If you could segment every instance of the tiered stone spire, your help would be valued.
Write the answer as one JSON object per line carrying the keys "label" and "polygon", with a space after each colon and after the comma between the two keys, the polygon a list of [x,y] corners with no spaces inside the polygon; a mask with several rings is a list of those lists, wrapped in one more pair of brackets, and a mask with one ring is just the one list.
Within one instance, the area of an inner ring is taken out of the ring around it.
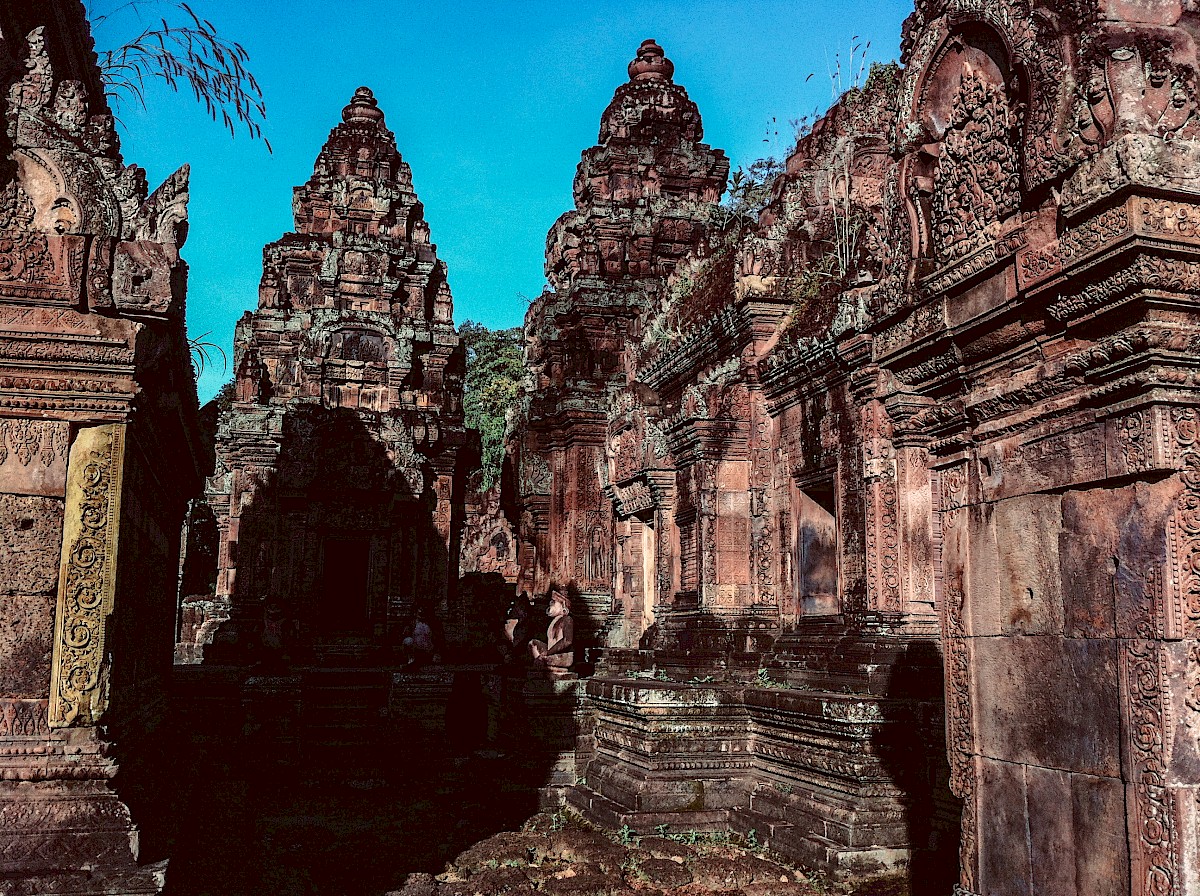
{"label": "tiered stone spire", "polygon": [[556,221],[547,238],[546,275],[552,287],[532,305],[526,317],[527,361],[531,375],[510,447],[521,516],[522,587],[544,593],[553,582],[577,588],[582,599],[571,612],[599,632],[613,604],[613,574],[616,550],[610,503],[601,499],[608,484],[601,480],[607,431],[606,413],[613,391],[625,385],[622,354],[638,321],[679,260],[700,243],[725,185],[730,165],[723,152],[704,144],[700,112],[683,87],[673,80],[674,66],[654,40],[646,40],[628,67],[629,80],[619,86],[601,118],[598,144],[584,151],[574,180],[575,208]]}
{"label": "tiered stone spire", "polygon": [[393,133],[386,128],[383,113],[368,87],[359,87],[342,113],[343,122],[334,128],[316,160],[312,177],[295,191],[293,203],[296,231],[264,249],[264,271],[260,294],[260,308],[305,308],[334,307],[346,310],[376,311],[449,325],[453,307],[443,264],[438,259],[412,183],[411,170],[397,150]]}
{"label": "tiered stone spire", "polygon": [[703,129],[699,110],[684,88],[673,80],[674,66],[654,40],[645,40],[628,66],[630,80],[619,87],[601,119],[598,145],[584,151],[574,182],[576,210],[561,217],[548,236],[546,276],[558,291],[569,287],[582,277],[602,281],[665,276],[699,239],[710,204],[719,200],[730,168],[724,153],[701,142]]}
{"label": "tiered stone spire", "polygon": [[[214,615],[232,615],[239,641],[254,640],[266,607],[273,607],[319,639],[337,601],[332,557],[342,548],[321,546],[331,524],[343,542],[364,545],[361,566],[345,573],[361,583],[355,608],[338,625],[387,640],[398,617],[420,593],[432,606],[442,600],[457,572],[449,562],[452,529],[462,525],[450,502],[467,438],[462,411],[463,356],[454,328],[446,265],[437,258],[410,173],[370,89],[358,87],[317,157],[311,178],[294,191],[295,230],[265,247],[258,311],[244,315],[235,332],[236,397],[217,430],[217,471],[207,493],[223,540]],[[199,659],[201,643],[181,644],[181,656]],[[196,632],[212,631],[212,620],[197,619]],[[294,547],[285,551],[277,534],[286,530]],[[254,558],[250,571],[238,558]]]}

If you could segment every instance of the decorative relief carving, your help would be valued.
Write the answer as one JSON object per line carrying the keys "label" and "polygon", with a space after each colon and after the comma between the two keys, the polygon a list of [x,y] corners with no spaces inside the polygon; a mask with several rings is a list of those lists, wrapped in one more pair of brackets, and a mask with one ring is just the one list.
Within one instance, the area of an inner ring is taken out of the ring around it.
{"label": "decorative relief carving", "polygon": [[[943,625],[946,674],[948,747],[951,792],[963,801],[960,848],[960,870],[964,886],[974,889],[974,872],[977,849],[976,781],[977,775],[975,760],[976,749],[972,699],[970,650],[965,619],[965,597],[960,572],[945,586],[943,606]],[[944,514],[943,526],[950,524]]]}
{"label": "decorative relief carving", "polygon": [[872,402],[863,411],[863,470],[866,523],[865,535],[868,599],[874,609],[898,612],[902,607],[900,587],[898,518],[899,514],[895,451],[891,441],[891,422],[878,402]]}
{"label": "decorative relief carving", "polygon": [[1152,413],[1148,410],[1141,410],[1115,420],[1113,428],[1115,439],[1115,445],[1121,472],[1127,475],[1146,471],[1154,467],[1154,429]]}
{"label": "decorative relief carving", "polygon": [[1138,216],[1140,220],[1140,229],[1150,233],[1195,240],[1200,234],[1200,205],[1146,197],[1138,200]]}
{"label": "decorative relief carving", "polygon": [[0,232],[0,296],[10,299],[25,301],[46,301],[64,304],[74,303],[79,299],[84,261],[85,237],[71,234],[65,235],[46,234],[33,231]]}
{"label": "decorative relief carving", "polygon": [[1059,239],[1059,250],[1064,264],[1069,264],[1121,238],[1130,235],[1130,220],[1126,205],[1121,204],[1089,218],[1079,226],[1065,231]]}
{"label": "decorative relief carving", "polygon": [[125,433],[123,424],[111,424],[81,429],[71,449],[67,483],[66,510],[53,650],[49,724],[55,728],[94,724],[106,710],[107,662],[104,646],[106,621],[113,608],[120,513]]}
{"label": "decorative relief carving", "polygon": [[[1173,408],[1171,415],[1176,454],[1175,461],[1184,490],[1168,523],[1171,581],[1163,618],[1154,628],[1162,631],[1163,636],[1169,639],[1200,636],[1200,412],[1195,408]],[[1159,633],[1151,629],[1144,633],[1143,637],[1154,637]]]}
{"label": "decorative relief carving", "polygon": [[1186,653],[1185,685],[1185,704],[1191,712],[1191,716],[1187,720],[1188,726],[1194,729],[1200,726],[1200,642],[1193,642]]}
{"label": "decorative relief carving", "polygon": [[935,172],[931,214],[935,250],[940,261],[951,261],[964,257],[978,247],[982,240],[995,239],[999,234],[1000,223],[1017,211],[1019,196],[1019,159],[1011,138],[1018,126],[1003,85],[990,83],[969,67],[963,74],[942,145],[942,154]]}
{"label": "decorative relief carving", "polygon": [[1192,293],[1200,292],[1200,262],[1141,253],[1116,274],[1091,283],[1076,295],[1065,295],[1047,308],[1048,312],[1055,320],[1064,321],[1098,310],[1113,301],[1144,289],[1158,289]]}
{"label": "decorative relief carving", "polygon": [[980,245],[976,242],[976,247],[965,255],[926,277],[920,283],[920,289],[923,296],[938,296],[1007,260],[1025,246],[1025,234],[1019,229]]}
{"label": "decorative relief carving", "polygon": [[60,421],[25,418],[0,418],[0,489],[11,493],[49,495],[61,495],[65,484],[70,424]]}
{"label": "decorative relief carving", "polygon": [[549,495],[551,492],[552,474],[544,459],[539,455],[533,452],[523,452],[521,457],[520,472],[520,487],[522,495]]}
{"label": "decorative relief carving", "polygon": [[898,544],[898,496],[894,479],[883,479],[867,486],[865,494],[867,513],[867,525],[866,538],[868,585],[873,605],[876,609],[897,612],[902,608],[899,584]]}
{"label": "decorative relief carving", "polygon": [[118,243],[114,252],[112,283],[113,297],[119,309],[128,312],[166,313],[172,305],[171,271],[172,260],[169,250],[158,243],[146,241]]}
{"label": "decorative relief carving", "polygon": [[[951,24],[966,21],[984,22],[999,33],[1029,76],[1023,156],[1023,178],[1026,189],[1031,189],[1051,179],[1096,150],[1094,146],[1070,140],[1071,114],[1076,102],[1075,83],[1066,70],[1066,42],[1055,31],[1054,19],[1038,14],[1032,15],[1029,4],[1007,0],[949,0],[937,4],[937,13],[925,12],[926,18],[912,31],[920,35],[904,55],[905,69],[913,74],[905,78],[900,107],[906,111],[918,108],[926,99],[916,95],[921,76],[946,40]],[[1088,0],[1058,4],[1058,9],[1073,16],[1083,31],[1095,16]]]}
{"label": "decorative relief carving", "polygon": [[1133,806],[1136,839],[1131,842],[1132,880],[1136,896],[1171,896],[1180,892],[1178,844],[1176,826],[1176,795],[1167,787],[1165,739],[1171,726],[1163,696],[1170,693],[1165,677],[1163,647],[1155,641],[1139,638],[1126,641],[1120,659],[1121,684],[1124,697],[1122,701],[1123,727],[1128,737],[1128,780],[1134,785]]}
{"label": "decorative relief carving", "polygon": [[641,479],[624,484],[613,485],[613,489],[618,503],[617,511],[620,516],[627,517],[651,509],[655,503],[653,492],[649,484]]}
{"label": "decorative relief carving", "polygon": [[751,423],[750,468],[751,559],[753,580],[756,590],[755,602],[762,604],[775,604],[775,547],[770,519],[773,492],[772,485],[774,456],[771,445],[769,417],[761,391],[756,390],[750,395],[752,419]]}
{"label": "decorative relief carving", "polygon": [[875,338],[875,346],[879,357],[883,357],[921,338],[946,329],[946,324],[943,303],[937,300],[933,300],[919,306],[897,323],[880,332]]}
{"label": "decorative relief carving", "polygon": [[1020,288],[1026,289],[1059,273],[1063,267],[1058,241],[1053,241],[1049,245],[1030,247],[1018,255],[1018,271],[1020,278]]}
{"label": "decorative relief carving", "polygon": [[939,486],[941,494],[941,507],[943,526],[956,526],[962,520],[962,511],[967,502],[967,467],[965,463],[941,470],[939,478]]}
{"label": "decorative relief carving", "polygon": [[47,712],[48,704],[47,700],[0,698],[0,738],[40,738],[50,734],[47,722]]}

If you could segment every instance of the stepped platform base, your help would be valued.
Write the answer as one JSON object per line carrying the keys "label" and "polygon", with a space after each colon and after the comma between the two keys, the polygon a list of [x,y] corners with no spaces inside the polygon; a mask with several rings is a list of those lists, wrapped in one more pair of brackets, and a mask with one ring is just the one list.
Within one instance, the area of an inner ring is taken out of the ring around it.
{"label": "stepped platform base", "polygon": [[850,637],[827,626],[817,633],[792,637],[786,655],[765,657],[752,682],[723,668],[710,675],[674,681],[639,674],[642,657],[630,655],[599,663],[601,669],[623,668],[623,674],[592,678],[586,682],[586,705],[592,718],[587,750],[578,756],[582,780],[567,796],[567,805],[591,823],[616,830],[626,825],[644,835],[659,830],[733,833],[838,880],[894,871],[936,854],[952,870],[957,857],[957,808],[946,783],[940,668],[929,642],[877,633]]}

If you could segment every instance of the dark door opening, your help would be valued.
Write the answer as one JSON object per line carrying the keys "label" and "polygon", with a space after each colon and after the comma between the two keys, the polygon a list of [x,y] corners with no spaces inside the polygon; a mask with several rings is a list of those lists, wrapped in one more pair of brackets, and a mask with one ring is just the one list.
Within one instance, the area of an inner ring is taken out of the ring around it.
{"label": "dark door opening", "polygon": [[370,540],[366,538],[333,537],[324,539],[321,602],[321,624],[327,632],[363,634],[369,630],[369,609]]}
{"label": "dark door opening", "polygon": [[796,563],[799,597],[799,616],[834,615],[839,612],[837,530],[835,495],[832,483],[818,483],[796,490],[797,531],[796,536]]}

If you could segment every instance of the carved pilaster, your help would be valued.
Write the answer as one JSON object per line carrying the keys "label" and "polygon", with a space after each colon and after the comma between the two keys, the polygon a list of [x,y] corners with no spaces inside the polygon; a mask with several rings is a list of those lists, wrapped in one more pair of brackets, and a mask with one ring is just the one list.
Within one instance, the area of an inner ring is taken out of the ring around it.
{"label": "carved pilaster", "polygon": [[949,785],[952,793],[963,801],[959,855],[960,879],[964,894],[974,891],[978,876],[978,841],[977,786],[979,774],[976,758],[978,752],[973,705],[973,663],[965,586],[968,557],[967,511],[965,505],[968,499],[967,466],[960,464],[939,471],[932,496],[934,508],[937,512],[943,560],[942,586],[940,592],[945,678],[947,744],[950,773]]}
{"label": "carved pilaster", "polygon": [[1122,722],[1127,741],[1125,778],[1126,782],[1132,883],[1134,896],[1180,896],[1184,893],[1180,879],[1177,793],[1167,786],[1168,764],[1165,740],[1170,736],[1169,699],[1162,645],[1154,640],[1129,639],[1120,654]]}
{"label": "carved pilaster", "polygon": [[1185,637],[1196,637],[1200,632],[1200,413],[1194,408],[1176,408],[1171,414],[1175,456],[1172,463],[1179,471],[1184,490],[1168,523],[1169,556],[1171,560],[1165,597],[1157,611],[1150,636],[1156,634],[1169,640]]}
{"label": "carved pilaster", "polygon": [[125,424],[109,424],[81,429],[72,447],[68,465],[65,520],[55,621],[49,711],[49,725],[57,728],[95,724],[107,707],[107,663],[104,644],[106,621],[113,609],[121,502],[125,439]]}
{"label": "carved pilaster", "polygon": [[891,422],[879,402],[870,402],[863,410],[863,472],[866,525],[865,538],[868,594],[867,599],[869,611],[900,612],[902,608],[899,561],[899,514],[895,451],[891,439]]}

